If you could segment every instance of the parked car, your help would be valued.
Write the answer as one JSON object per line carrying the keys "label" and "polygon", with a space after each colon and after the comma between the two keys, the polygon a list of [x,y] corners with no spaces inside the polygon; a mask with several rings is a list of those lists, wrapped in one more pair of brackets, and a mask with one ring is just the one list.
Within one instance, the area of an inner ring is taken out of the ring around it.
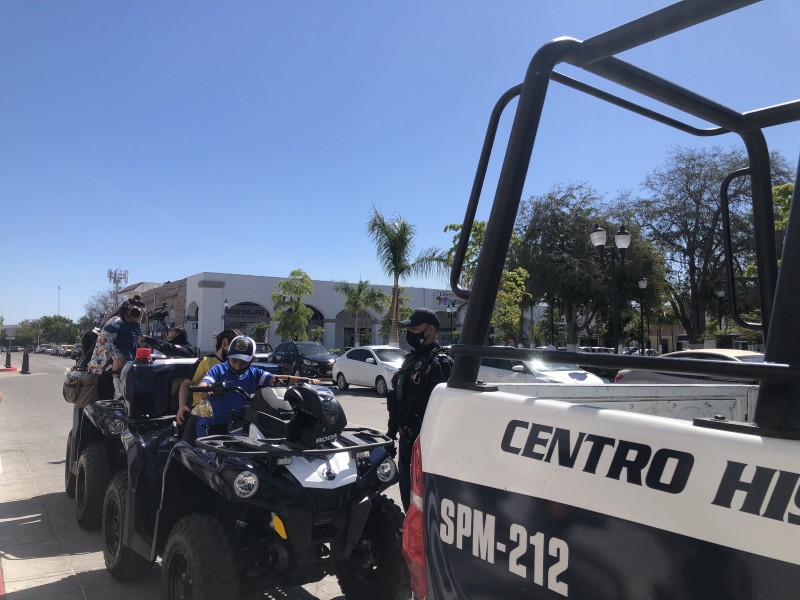
{"label": "parked car", "polygon": [[279,344],[275,349],[273,361],[281,366],[284,373],[299,376],[327,379],[332,378],[332,369],[336,356],[329,351],[325,346],[317,342],[307,341],[287,341]]}
{"label": "parked car", "polygon": [[83,349],[81,343],[74,343],[72,347],[70,355],[71,358],[76,359],[80,358],[83,354]]}
{"label": "parked car", "polygon": [[601,378],[582,369],[577,365],[547,362],[534,358],[525,359],[525,360],[483,357],[477,379],[486,383],[554,383],[588,385],[601,385],[608,383]]}
{"label": "parked car", "polygon": [[[676,384],[715,383],[748,383],[743,381],[691,374],[667,373],[637,369],[623,369],[618,372],[615,378],[615,383],[646,384],[651,384],[671,383]],[[746,350],[730,349],[693,349],[662,354],[659,359],[680,358],[749,362],[763,362],[764,354]]]}
{"label": "parked car", "polygon": [[71,344],[66,344],[61,346],[62,349],[60,355],[61,356],[67,357],[71,357],[72,353],[73,345]]}
{"label": "parked car", "polygon": [[270,344],[263,342],[256,342],[256,347],[255,360],[263,362],[273,362],[274,356],[274,352],[273,348]]}
{"label": "parked car", "polygon": [[375,388],[381,396],[385,396],[392,388],[392,377],[399,369],[407,353],[403,349],[392,346],[361,346],[349,350],[335,360],[333,367],[333,378],[339,390],[347,390],[350,384],[361,385]]}

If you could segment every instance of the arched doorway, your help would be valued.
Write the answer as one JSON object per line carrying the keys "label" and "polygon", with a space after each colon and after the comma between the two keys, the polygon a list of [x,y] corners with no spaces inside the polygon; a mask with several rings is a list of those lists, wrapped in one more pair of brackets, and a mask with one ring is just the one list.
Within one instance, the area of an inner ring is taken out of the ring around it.
{"label": "arched doorway", "polygon": [[[259,330],[259,324],[264,323],[268,332],[271,319],[270,313],[262,305],[252,302],[241,302],[230,306],[225,312],[224,329],[235,329],[246,335],[253,337],[255,332]],[[264,341],[264,334],[256,336],[262,338],[255,341]]]}

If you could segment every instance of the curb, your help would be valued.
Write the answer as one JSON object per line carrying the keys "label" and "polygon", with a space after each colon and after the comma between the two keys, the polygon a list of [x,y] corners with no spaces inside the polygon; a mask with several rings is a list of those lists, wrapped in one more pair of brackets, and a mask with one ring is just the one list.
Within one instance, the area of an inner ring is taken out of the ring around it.
{"label": "curb", "polygon": [[0,600],[5,600],[6,596],[4,587],[4,583],[2,567],[2,559],[0,559]]}

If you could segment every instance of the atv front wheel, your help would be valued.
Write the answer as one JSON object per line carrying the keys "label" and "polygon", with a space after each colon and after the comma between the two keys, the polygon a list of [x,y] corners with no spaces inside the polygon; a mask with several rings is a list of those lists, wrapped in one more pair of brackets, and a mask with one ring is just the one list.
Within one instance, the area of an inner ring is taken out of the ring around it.
{"label": "atv front wheel", "polygon": [[85,448],[78,459],[75,496],[76,516],[78,523],[83,529],[92,530],[100,528],[105,490],[111,475],[111,462],[106,448],[101,444],[91,444]]}
{"label": "atv front wheel", "polygon": [[120,471],[111,480],[105,494],[102,515],[102,533],[104,562],[110,575],[119,581],[129,581],[137,579],[148,572],[153,567],[153,562],[139,555],[123,544],[122,538],[127,508],[128,472]]}
{"label": "atv front wheel", "polygon": [[179,520],[173,528],[168,538],[162,562],[162,579],[163,597],[167,600],[183,600],[189,598],[196,600],[235,600],[239,598],[237,569],[232,546],[222,527],[213,516],[198,514],[193,514]]}
{"label": "atv front wheel", "polygon": [[66,447],[65,470],[65,493],[71,498],[75,498],[76,479],[75,475],[71,473],[71,460],[73,437],[72,430],[68,435]]}
{"label": "atv front wheel", "polygon": [[337,566],[337,575],[340,587],[347,600],[373,600],[379,598],[387,600],[407,600],[411,594],[409,571],[402,554],[402,532],[403,516],[399,507],[390,499],[382,495],[372,500],[372,507],[360,539],[349,559]]}

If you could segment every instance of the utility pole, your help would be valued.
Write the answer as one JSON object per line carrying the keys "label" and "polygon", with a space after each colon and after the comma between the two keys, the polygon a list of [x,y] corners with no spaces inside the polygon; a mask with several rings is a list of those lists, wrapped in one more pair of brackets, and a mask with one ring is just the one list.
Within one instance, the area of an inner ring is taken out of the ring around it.
{"label": "utility pole", "polygon": [[60,316],[60,295],[61,287],[62,286],[58,285],[58,297],[57,312],[57,316]]}
{"label": "utility pole", "polygon": [[128,271],[117,268],[119,269],[109,269],[107,275],[109,280],[113,285],[112,295],[114,308],[115,310],[119,305],[119,293],[122,283],[127,283],[128,279]]}

